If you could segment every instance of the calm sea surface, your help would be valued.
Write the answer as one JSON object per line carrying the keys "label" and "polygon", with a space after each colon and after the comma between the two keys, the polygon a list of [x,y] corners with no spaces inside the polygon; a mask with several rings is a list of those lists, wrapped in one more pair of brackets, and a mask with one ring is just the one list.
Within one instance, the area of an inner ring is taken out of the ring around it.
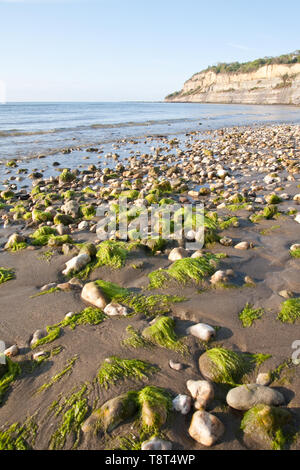
{"label": "calm sea surface", "polygon": [[12,158],[25,158],[30,156],[59,154],[62,149],[105,145],[126,138],[136,138],[154,135],[166,135],[183,134],[192,130],[211,129],[241,125],[252,125],[262,123],[300,123],[300,107],[277,106],[225,105],[216,104],[141,102],[125,102],[115,103],[101,102],[99,103],[11,103],[0,105],[0,162]]}

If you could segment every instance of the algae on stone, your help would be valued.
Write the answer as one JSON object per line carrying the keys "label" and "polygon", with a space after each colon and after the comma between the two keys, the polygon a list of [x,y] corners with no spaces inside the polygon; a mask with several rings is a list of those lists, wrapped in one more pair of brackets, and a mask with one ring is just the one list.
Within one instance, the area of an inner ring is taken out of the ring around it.
{"label": "algae on stone", "polygon": [[174,330],[175,326],[175,320],[169,317],[164,316],[158,317],[154,324],[150,326],[143,330],[142,335],[146,339],[154,344],[164,348],[184,353],[188,352],[187,346],[182,343],[178,338]]}

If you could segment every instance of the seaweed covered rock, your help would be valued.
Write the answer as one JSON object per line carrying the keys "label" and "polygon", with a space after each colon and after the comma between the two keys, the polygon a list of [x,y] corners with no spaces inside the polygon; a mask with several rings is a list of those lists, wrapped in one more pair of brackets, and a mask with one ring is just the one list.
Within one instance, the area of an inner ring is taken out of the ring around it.
{"label": "seaweed covered rock", "polygon": [[103,310],[106,307],[107,303],[105,295],[103,293],[98,285],[94,282],[88,282],[83,288],[81,294],[82,299]]}
{"label": "seaweed covered rock", "polygon": [[216,443],[220,439],[223,434],[225,430],[223,423],[214,415],[203,410],[199,410],[193,414],[192,420],[188,431],[190,436],[199,443],[205,446],[209,447]]}
{"label": "seaweed covered rock", "polygon": [[228,405],[235,409],[240,410],[248,410],[252,407],[258,404],[272,405],[275,406],[283,405],[285,402],[284,396],[280,392],[269,387],[257,384],[246,384],[234,388],[229,391],[226,398]]}
{"label": "seaweed covered rock", "polygon": [[99,409],[95,410],[87,420],[82,424],[82,431],[85,433],[95,432],[100,429],[106,432],[110,432],[126,420],[132,418],[136,414],[138,407],[135,392],[128,392],[107,401]]}
{"label": "seaweed covered rock", "polygon": [[205,379],[218,383],[222,383],[234,386],[241,384],[242,378],[247,374],[252,371],[255,366],[262,363],[271,356],[267,355],[259,354],[252,354],[237,352],[223,348],[216,347],[208,350],[199,357],[199,365],[200,371]]}
{"label": "seaweed covered rock", "polygon": [[149,428],[158,430],[164,425],[167,419],[168,415],[172,408],[172,400],[170,394],[164,389],[153,386],[147,386],[139,392],[138,399],[141,409],[141,419],[143,428]]}
{"label": "seaweed covered rock", "polygon": [[247,411],[244,416],[241,423],[241,428],[244,433],[244,439],[249,442],[258,445],[260,450],[279,450],[284,449],[286,440],[285,434],[283,428],[291,421],[292,417],[291,413],[286,409],[278,408],[262,404],[258,404]]}
{"label": "seaweed covered rock", "polygon": [[5,243],[5,248],[6,250],[17,251],[18,249],[19,248],[24,247],[26,246],[25,239],[23,236],[17,233],[13,233],[9,238],[6,244]]}

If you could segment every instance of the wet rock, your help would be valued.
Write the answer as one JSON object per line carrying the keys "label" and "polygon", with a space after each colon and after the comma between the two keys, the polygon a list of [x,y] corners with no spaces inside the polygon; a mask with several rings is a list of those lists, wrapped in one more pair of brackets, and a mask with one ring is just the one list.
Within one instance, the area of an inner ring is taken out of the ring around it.
{"label": "wet rock", "polygon": [[263,404],[267,405],[276,406],[282,405],[285,403],[285,399],[283,395],[279,392],[269,387],[257,384],[247,384],[231,389],[227,395],[226,400],[229,406],[235,409],[240,410],[248,410],[252,407],[258,404]]}
{"label": "wet rock", "polygon": [[75,273],[79,271],[85,267],[91,260],[90,256],[85,253],[83,253],[76,256],[67,262],[66,263],[66,268],[61,272],[65,275],[67,275],[72,272]]}
{"label": "wet rock", "polygon": [[191,408],[192,402],[191,397],[184,395],[179,394],[174,398],[172,402],[173,406],[174,409],[184,415],[188,414]]}
{"label": "wet rock", "polygon": [[90,303],[98,308],[103,310],[105,308],[107,304],[106,299],[99,286],[94,282],[88,282],[83,288],[81,294],[82,299]]}
{"label": "wet rock", "polygon": [[154,437],[147,441],[144,441],[141,446],[141,450],[147,450],[145,451],[156,450],[160,451],[167,450],[171,450],[172,448],[172,443],[168,441],[163,440],[157,437]]}
{"label": "wet rock", "polygon": [[111,303],[107,305],[106,306],[103,311],[104,311],[105,314],[109,316],[127,316],[129,312],[128,313],[128,309],[124,306],[120,304],[116,303]]}
{"label": "wet rock", "polygon": [[190,334],[202,340],[203,341],[208,341],[217,334],[216,333],[215,329],[211,326],[203,323],[199,323],[194,325],[193,325],[187,329],[187,334]]}
{"label": "wet rock", "polygon": [[187,257],[188,256],[188,252],[184,248],[178,247],[180,248],[176,248],[172,249],[168,257],[168,258],[170,261],[174,261],[182,259]]}
{"label": "wet rock", "polygon": [[192,396],[196,400],[194,405],[196,409],[205,408],[209,402],[213,400],[214,396],[214,389],[211,383],[207,381],[203,380],[188,380],[186,384],[188,389]]}
{"label": "wet rock", "polygon": [[203,410],[199,410],[194,413],[192,419],[189,429],[189,435],[195,440],[199,443],[205,446],[209,447],[216,443],[221,437],[224,433],[225,429],[223,423],[214,415]]}

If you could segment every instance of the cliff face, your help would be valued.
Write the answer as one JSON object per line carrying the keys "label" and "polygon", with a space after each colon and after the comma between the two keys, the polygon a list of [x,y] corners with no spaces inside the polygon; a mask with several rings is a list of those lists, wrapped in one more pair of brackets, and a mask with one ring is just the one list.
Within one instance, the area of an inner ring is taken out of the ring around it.
{"label": "cliff face", "polygon": [[219,73],[217,74],[213,71],[206,71],[196,74],[190,79],[186,81],[182,90],[166,97],[165,101],[172,102],[194,102],[217,103],[267,104],[285,104],[300,105],[300,63],[286,65],[264,65],[254,72],[246,73]]}

